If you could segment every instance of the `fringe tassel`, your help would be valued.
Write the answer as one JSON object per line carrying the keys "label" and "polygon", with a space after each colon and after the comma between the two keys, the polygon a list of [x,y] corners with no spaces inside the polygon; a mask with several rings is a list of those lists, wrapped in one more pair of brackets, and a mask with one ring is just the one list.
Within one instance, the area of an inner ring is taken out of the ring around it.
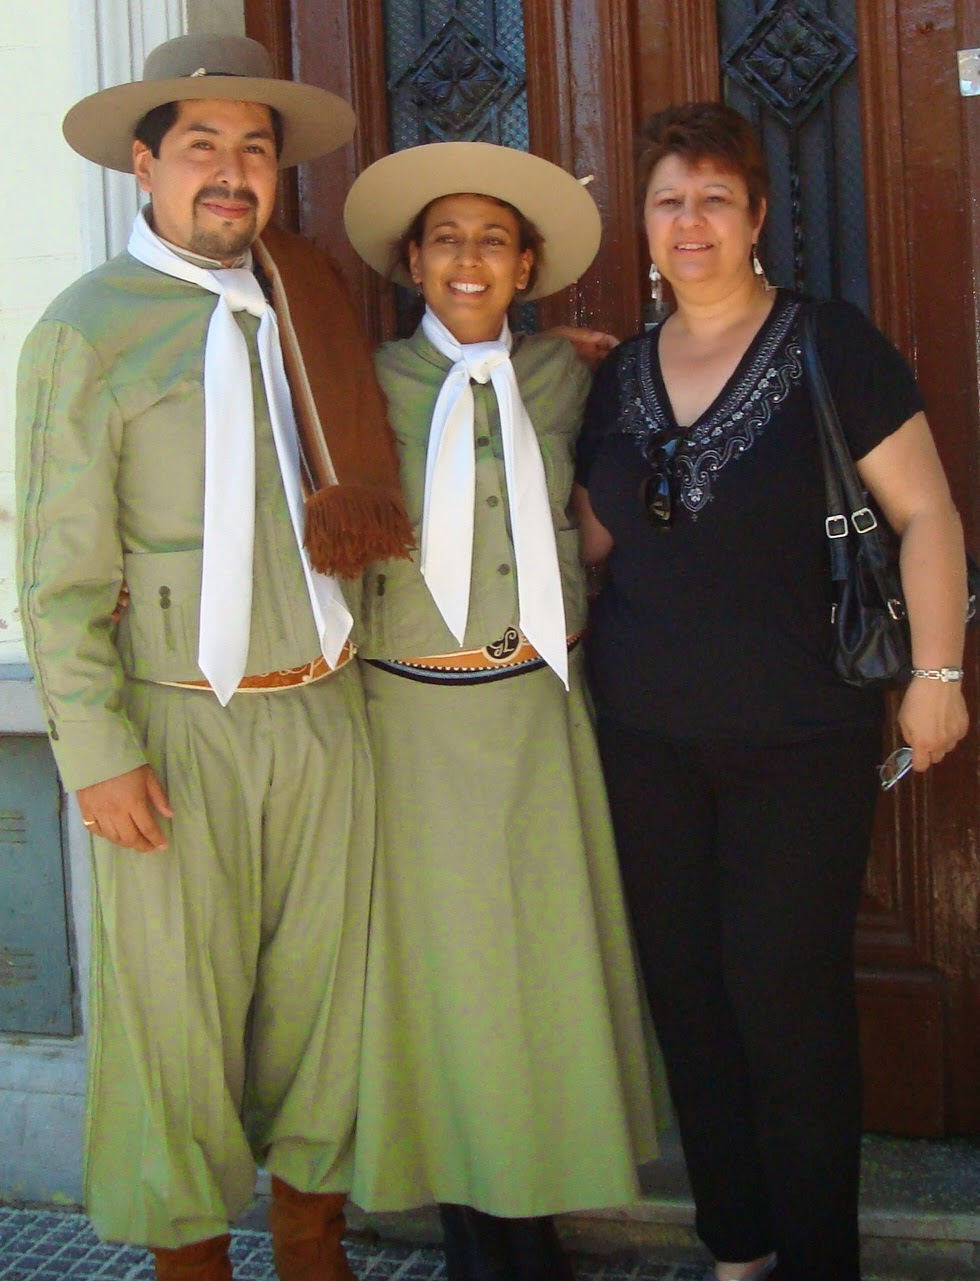
{"label": "fringe tassel", "polygon": [[322,488],[306,500],[305,544],[314,568],[319,572],[350,580],[360,577],[370,562],[392,558],[408,559],[415,540],[414,533],[400,496],[364,486],[345,485]]}

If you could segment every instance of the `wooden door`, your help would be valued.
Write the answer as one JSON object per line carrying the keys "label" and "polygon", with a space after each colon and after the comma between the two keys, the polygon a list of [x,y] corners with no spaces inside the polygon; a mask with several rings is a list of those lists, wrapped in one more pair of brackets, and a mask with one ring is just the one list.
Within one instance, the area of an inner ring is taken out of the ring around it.
{"label": "wooden door", "polygon": [[[632,138],[636,124],[663,104],[733,93],[732,46],[770,21],[753,75],[776,67],[789,116],[794,112],[792,75],[814,55],[808,31],[833,42],[825,23],[845,25],[850,11],[854,49],[831,74],[853,89],[862,153],[863,197],[844,234],[829,234],[827,251],[842,279],[841,242],[866,254],[862,286],[871,315],[913,361],[972,545],[980,548],[978,464],[978,283],[980,275],[980,100],[959,98],[956,48],[980,45],[980,23],[973,0],[857,0],[790,0],[749,0],[726,8],[714,0],[523,0],[530,147],[581,176],[590,172],[606,230],[596,265],[577,286],[543,305],[543,322],[576,321],[627,334],[640,327],[645,264],[635,216],[631,172]],[[882,801],[859,929],[858,970],[868,1128],[913,1135],[980,1134],[980,763],[976,733],[925,780],[907,781]],[[246,0],[248,31],[269,46],[281,71],[330,87],[351,100],[361,123],[351,147],[304,170],[283,197],[281,215],[334,250],[348,273],[370,332],[378,339],[393,331],[393,301],[347,247],[340,222],[343,199],[356,171],[390,149],[383,0]],[[832,121],[817,148],[802,149],[773,191],[773,208],[802,202],[801,185],[835,160],[836,128]],[[802,271],[806,253],[797,219],[791,224],[791,271]],[[980,673],[975,636],[968,651],[968,695],[974,708]]]}

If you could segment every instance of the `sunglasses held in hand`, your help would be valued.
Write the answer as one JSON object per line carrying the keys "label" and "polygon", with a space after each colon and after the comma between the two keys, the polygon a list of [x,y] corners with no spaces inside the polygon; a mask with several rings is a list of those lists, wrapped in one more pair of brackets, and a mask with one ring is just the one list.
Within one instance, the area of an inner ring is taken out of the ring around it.
{"label": "sunglasses held in hand", "polygon": [[882,790],[888,790],[895,786],[912,768],[912,749],[907,746],[902,746],[892,752],[877,768],[881,783]]}

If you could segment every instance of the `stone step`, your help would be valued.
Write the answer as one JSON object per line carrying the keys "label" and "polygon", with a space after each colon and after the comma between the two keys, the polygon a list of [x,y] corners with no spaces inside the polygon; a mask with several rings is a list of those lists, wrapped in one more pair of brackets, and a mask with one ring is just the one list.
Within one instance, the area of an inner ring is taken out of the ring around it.
{"label": "stone step", "polygon": [[[944,1142],[868,1136],[864,1140],[860,1219],[863,1267],[867,1281],[980,1281],[980,1142],[965,1139]],[[668,1263],[702,1263],[707,1258],[694,1233],[694,1209],[676,1135],[667,1134],[662,1159],[643,1170],[644,1198],[634,1206],[622,1209],[563,1216],[559,1226],[570,1249],[579,1254]],[[400,1214],[369,1215],[351,1207],[350,1229],[389,1239],[429,1244],[439,1240],[438,1217],[433,1209]]]}

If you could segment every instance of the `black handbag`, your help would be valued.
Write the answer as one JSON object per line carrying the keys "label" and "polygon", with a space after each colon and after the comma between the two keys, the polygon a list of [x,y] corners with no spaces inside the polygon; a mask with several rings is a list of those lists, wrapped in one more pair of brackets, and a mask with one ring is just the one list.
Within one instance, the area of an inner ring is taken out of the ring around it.
{"label": "black handbag", "polygon": [[[818,353],[813,307],[804,305],[801,315],[801,341],[802,357],[818,432],[827,501],[826,529],[834,597],[832,604],[832,666],[839,677],[850,685],[863,688],[886,688],[910,681],[912,665],[910,632],[898,563],[899,542],[891,528],[880,518],[862,485],[843,432]],[[968,555],[968,622],[974,619],[980,571]]]}

